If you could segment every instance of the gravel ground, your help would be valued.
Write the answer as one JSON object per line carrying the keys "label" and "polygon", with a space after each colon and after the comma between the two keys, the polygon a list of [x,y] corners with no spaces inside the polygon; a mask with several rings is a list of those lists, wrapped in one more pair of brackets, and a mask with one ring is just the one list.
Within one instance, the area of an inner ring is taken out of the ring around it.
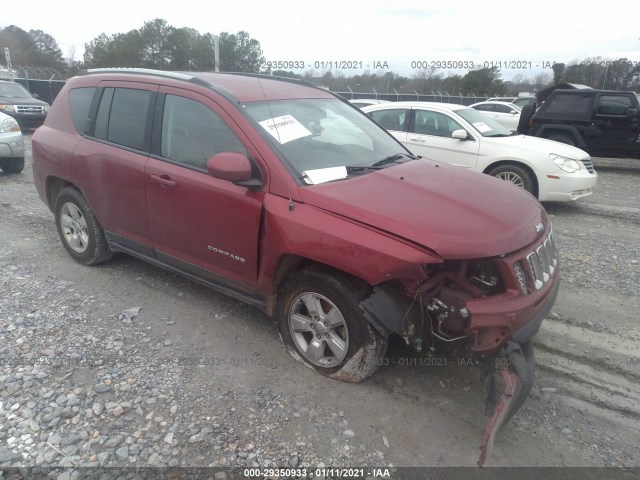
{"label": "gravel ground", "polygon": [[[59,243],[52,216],[34,191],[29,159],[22,175],[0,175],[0,400],[0,467],[68,468],[64,478],[77,478],[80,467],[311,467],[324,466],[396,467],[401,466],[474,466],[484,422],[479,412],[481,392],[475,371],[444,356],[444,368],[423,368],[406,360],[417,356],[398,342],[391,342],[386,366],[363,384],[348,385],[320,377],[292,360],[281,345],[273,322],[255,309],[121,254],[104,266],[89,268],[74,264]],[[495,466],[639,466],[640,431],[639,352],[640,329],[636,317],[640,294],[640,162],[596,160],[600,178],[596,195],[574,203],[545,205],[553,220],[561,254],[563,286],[556,308],[537,338],[539,376],[530,400],[500,436],[489,464]]]}

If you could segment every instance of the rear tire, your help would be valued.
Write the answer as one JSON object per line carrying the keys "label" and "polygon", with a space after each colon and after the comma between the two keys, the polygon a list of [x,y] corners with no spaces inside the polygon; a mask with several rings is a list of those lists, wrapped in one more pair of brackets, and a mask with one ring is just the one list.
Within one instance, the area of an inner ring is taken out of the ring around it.
{"label": "rear tire", "polygon": [[24,168],[25,160],[23,156],[19,158],[7,158],[0,160],[0,169],[5,173],[9,174],[22,172]]}
{"label": "rear tire", "polygon": [[492,176],[508,182],[525,189],[527,191],[533,195],[535,195],[534,188],[534,182],[529,172],[520,166],[513,164],[503,164],[489,171],[488,174]]}
{"label": "rear tire", "polygon": [[362,282],[334,271],[308,268],[295,273],[286,281],[279,295],[277,311],[278,327],[281,338],[289,353],[297,360],[325,376],[345,382],[356,383],[363,380],[375,372],[383,361],[386,350],[387,340],[371,327],[359,305],[371,292],[371,288]]}
{"label": "rear tire", "polygon": [[60,191],[56,199],[54,212],[58,233],[65,248],[74,260],[84,265],[95,265],[109,260],[113,255],[108,246],[104,232],[83,195],[73,187],[66,187]]}

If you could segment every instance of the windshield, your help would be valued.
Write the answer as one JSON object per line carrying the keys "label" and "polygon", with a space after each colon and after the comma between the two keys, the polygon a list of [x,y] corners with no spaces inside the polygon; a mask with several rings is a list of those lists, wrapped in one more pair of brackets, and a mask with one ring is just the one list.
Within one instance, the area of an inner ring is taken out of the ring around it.
{"label": "windshield", "polygon": [[30,93],[19,84],[15,83],[0,83],[0,96],[7,97],[23,97],[29,98],[31,97]]}
{"label": "windshield", "polygon": [[481,112],[471,108],[465,108],[463,109],[455,110],[455,113],[462,117],[465,120],[480,134],[485,137],[496,137],[511,136],[512,132],[499,124],[490,117]]}
{"label": "windshield", "polygon": [[[265,102],[250,102],[242,105],[249,115],[268,133],[273,137],[283,155],[297,172],[300,178],[304,178],[310,183],[319,183],[315,181],[309,182],[308,177],[304,172],[335,167],[346,167],[347,172],[362,167],[381,168],[395,162],[409,160],[406,150],[388,134],[367,117],[348,105],[337,99],[296,99]],[[388,161],[391,156],[394,160]]]}

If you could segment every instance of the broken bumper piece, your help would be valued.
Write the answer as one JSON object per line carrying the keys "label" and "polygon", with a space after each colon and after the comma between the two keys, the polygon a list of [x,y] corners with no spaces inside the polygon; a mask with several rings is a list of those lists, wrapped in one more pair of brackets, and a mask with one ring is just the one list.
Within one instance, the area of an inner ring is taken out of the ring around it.
{"label": "broken bumper piece", "polygon": [[521,344],[510,340],[504,350],[506,357],[499,359],[495,356],[484,361],[482,365],[486,396],[485,403],[485,414],[490,416],[483,435],[483,440],[478,466],[483,466],[491,452],[495,438],[501,429],[523,405],[533,386],[535,378],[535,360],[531,341]]}

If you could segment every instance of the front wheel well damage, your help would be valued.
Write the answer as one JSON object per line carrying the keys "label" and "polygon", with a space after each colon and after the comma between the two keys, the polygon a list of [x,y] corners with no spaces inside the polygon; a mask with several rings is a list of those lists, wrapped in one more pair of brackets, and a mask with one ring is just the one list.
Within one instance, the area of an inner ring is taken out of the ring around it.
{"label": "front wheel well damage", "polygon": [[394,333],[400,335],[406,343],[413,345],[419,352],[425,344],[430,346],[437,342],[451,342],[475,337],[471,327],[471,317],[466,305],[469,300],[499,294],[505,292],[505,285],[496,262],[490,259],[477,260],[447,261],[442,263],[427,266],[428,276],[427,280],[393,280],[374,286],[371,295],[361,302],[360,307],[365,311],[365,317],[385,338]]}

